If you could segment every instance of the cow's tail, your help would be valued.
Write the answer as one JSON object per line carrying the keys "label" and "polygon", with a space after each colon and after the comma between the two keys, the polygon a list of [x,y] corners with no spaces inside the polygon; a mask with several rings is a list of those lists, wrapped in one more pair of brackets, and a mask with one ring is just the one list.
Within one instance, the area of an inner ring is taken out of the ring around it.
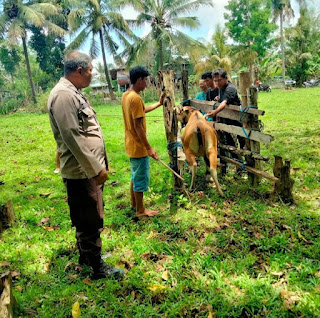
{"label": "cow's tail", "polygon": [[197,126],[197,136],[199,147],[201,146],[205,147],[205,130],[201,127]]}

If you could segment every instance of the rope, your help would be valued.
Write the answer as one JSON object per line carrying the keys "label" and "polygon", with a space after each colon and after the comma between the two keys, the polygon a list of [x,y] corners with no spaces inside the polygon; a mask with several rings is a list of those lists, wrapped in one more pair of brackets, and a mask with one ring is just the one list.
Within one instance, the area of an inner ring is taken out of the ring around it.
{"label": "rope", "polygon": [[183,147],[182,143],[177,141],[178,142],[172,142],[167,144],[167,147],[168,151],[175,152],[173,151],[177,150],[178,147],[182,147],[183,149]]}
{"label": "rope", "polygon": [[236,158],[231,158],[234,160],[240,163],[241,163],[240,169],[241,168],[243,170],[245,170],[245,165],[246,167],[247,163],[246,161],[243,162]]}
{"label": "rope", "polygon": [[[243,108],[242,108],[240,104],[240,123],[242,123],[242,120],[244,113],[247,113],[249,109],[258,109],[258,107],[256,106],[247,106]],[[250,136],[252,131],[251,128],[248,135],[246,131],[243,127],[241,127],[243,132],[248,140],[249,138],[250,140]]]}
{"label": "rope", "polygon": [[185,100],[184,100],[181,102],[179,103],[183,106],[187,103],[188,103],[193,99],[187,99]]}

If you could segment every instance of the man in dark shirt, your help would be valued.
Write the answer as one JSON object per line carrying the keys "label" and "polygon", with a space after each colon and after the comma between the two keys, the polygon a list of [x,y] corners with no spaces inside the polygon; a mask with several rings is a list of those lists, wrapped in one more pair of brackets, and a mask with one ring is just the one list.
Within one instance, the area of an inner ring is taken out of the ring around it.
{"label": "man in dark shirt", "polygon": [[[207,113],[206,117],[211,117],[213,118],[227,106],[225,105],[235,105],[240,107],[241,103],[237,91],[236,87],[228,80],[226,70],[222,68],[218,68],[213,72],[213,76],[214,82],[218,89],[218,95],[216,99],[220,103],[217,108]],[[219,140],[228,145],[236,146],[235,140],[230,133],[224,132],[219,134]],[[229,119],[217,117],[217,122],[235,126],[242,127],[242,124],[237,121]],[[245,144],[244,138],[238,136],[238,140],[241,148],[243,148]],[[237,155],[233,154],[232,155],[234,158],[239,159]],[[220,152],[224,155],[224,151]]]}
{"label": "man in dark shirt", "polygon": [[208,88],[206,95],[206,100],[209,101],[214,101],[218,95],[218,87],[217,89],[214,83],[213,76],[211,71],[207,71],[202,74],[201,79],[203,79],[205,82]]}

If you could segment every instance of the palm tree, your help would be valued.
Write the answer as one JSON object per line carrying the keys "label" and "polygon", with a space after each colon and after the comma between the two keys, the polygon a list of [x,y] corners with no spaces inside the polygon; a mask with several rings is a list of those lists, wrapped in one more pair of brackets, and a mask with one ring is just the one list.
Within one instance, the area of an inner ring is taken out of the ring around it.
{"label": "palm tree", "polygon": [[99,36],[103,60],[105,76],[110,93],[111,99],[115,100],[115,97],[111,83],[108,67],[106,60],[105,45],[109,51],[116,59],[118,58],[117,51],[119,47],[114,38],[115,35],[126,48],[130,45],[126,37],[135,38],[126,21],[119,12],[115,12],[111,6],[109,0],[104,1],[98,0],[85,0],[82,6],[70,11],[68,18],[68,23],[72,34],[78,33],[75,39],[71,43],[68,48],[71,49],[77,49],[87,41],[87,39],[91,37],[90,55],[94,58],[99,54],[99,47],[96,41],[96,37]]}
{"label": "palm tree", "polygon": [[158,69],[163,69],[164,61],[164,51],[169,48],[175,53],[183,54],[188,52],[192,46],[200,45],[199,43],[179,30],[178,27],[188,27],[194,29],[199,26],[199,22],[196,17],[182,16],[181,15],[193,12],[203,5],[213,5],[211,0],[173,0],[169,1],[163,0],[123,0],[123,4],[131,6],[140,13],[135,21],[136,26],[150,25],[151,29],[149,33],[133,45],[129,52],[125,52],[128,58],[127,63],[129,65],[134,61],[144,56],[148,56],[152,46],[157,48],[155,56],[158,64]]}
{"label": "palm tree", "polygon": [[30,65],[27,46],[27,30],[29,25],[33,25],[39,27],[45,27],[48,31],[60,35],[64,35],[66,31],[46,18],[59,13],[60,7],[52,3],[48,3],[40,1],[31,1],[27,2],[22,0],[5,0],[3,3],[3,10],[0,16],[0,36],[4,37],[7,36],[9,41],[13,44],[17,44],[19,38],[22,40],[23,47],[29,81],[32,93],[33,102],[36,103],[36,95],[32,78]]}
{"label": "palm tree", "polygon": [[[204,46],[196,49],[196,52],[200,50],[200,54],[195,53],[195,59],[199,61],[194,68],[197,74],[201,74],[206,70],[212,70],[216,68],[221,67],[225,69],[230,75],[232,68],[232,64],[230,56],[231,50],[230,46],[226,44],[227,38],[225,29],[223,29],[218,25],[215,32],[212,36],[211,41]],[[201,42],[205,42],[202,39]]]}
{"label": "palm tree", "polygon": [[[285,59],[284,46],[283,25],[285,18],[290,18],[294,16],[294,12],[291,6],[291,1],[289,0],[272,0],[272,4],[274,17],[274,21],[276,21],[279,17],[280,23],[280,44],[281,48],[282,64],[282,78],[284,86],[285,86]],[[297,0],[298,4],[302,6],[302,5],[306,5],[306,0]]]}

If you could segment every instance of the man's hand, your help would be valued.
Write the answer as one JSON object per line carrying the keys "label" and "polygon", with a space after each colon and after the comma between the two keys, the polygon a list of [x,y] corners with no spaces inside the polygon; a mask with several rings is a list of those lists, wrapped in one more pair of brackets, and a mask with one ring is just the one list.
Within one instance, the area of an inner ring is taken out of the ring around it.
{"label": "man's hand", "polygon": [[156,151],[152,148],[151,148],[147,150],[148,152],[148,156],[152,157],[153,159],[157,160],[159,159]]}
{"label": "man's hand", "polygon": [[206,118],[210,117],[214,117],[215,113],[215,111],[213,110],[209,111],[205,116]]}
{"label": "man's hand", "polygon": [[103,184],[105,181],[109,179],[108,174],[106,170],[107,169],[102,169],[96,177],[94,177],[95,180],[97,185]]}
{"label": "man's hand", "polygon": [[166,93],[164,92],[162,92],[160,96],[159,102],[161,107],[162,104],[163,106],[164,97],[165,99]]}

